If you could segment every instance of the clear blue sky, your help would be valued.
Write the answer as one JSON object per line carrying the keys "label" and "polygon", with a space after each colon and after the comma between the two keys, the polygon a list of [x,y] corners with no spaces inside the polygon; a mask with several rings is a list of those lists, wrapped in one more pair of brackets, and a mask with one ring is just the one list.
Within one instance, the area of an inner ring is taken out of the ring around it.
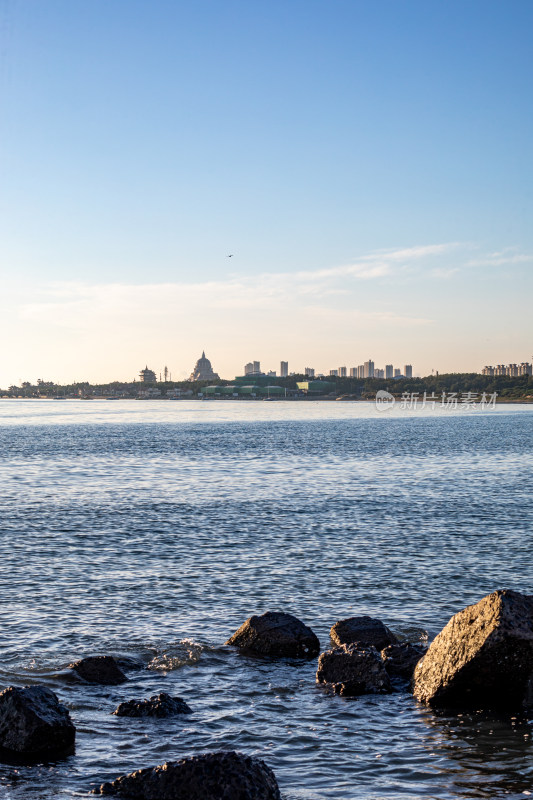
{"label": "clear blue sky", "polygon": [[[11,362],[0,370],[0,385],[42,373],[58,379],[128,377],[148,360],[187,373],[204,346],[221,372],[237,372],[251,357],[272,365],[289,356],[292,369],[314,360],[320,369],[375,359],[412,361],[422,374],[432,367],[480,369],[482,363],[531,357],[531,255],[533,252],[532,210],[533,3],[530,0],[5,0],[0,3],[1,73],[0,271],[6,292],[0,309],[15,341]],[[376,259],[376,253],[446,245],[438,263],[401,258],[400,270],[390,265],[363,277],[355,272],[329,277],[318,293],[316,273]],[[84,313],[110,338],[112,309],[103,309],[106,287],[112,285],[124,341],[118,341],[115,359],[88,323],[81,330],[75,308]],[[241,298],[237,304],[245,328],[265,326],[263,338],[243,336],[240,350],[234,299],[222,308],[212,297]],[[360,315],[335,333],[334,309]],[[467,348],[445,326],[466,325]],[[316,339],[298,336],[299,327],[313,324]],[[125,331],[128,311],[140,321],[135,330]],[[316,298],[296,325],[305,297]],[[366,337],[370,315],[382,323]],[[395,327],[394,314],[417,320]],[[32,348],[31,337],[41,335],[43,350]],[[290,296],[298,307],[290,322]],[[262,314],[260,296],[271,297]]]}

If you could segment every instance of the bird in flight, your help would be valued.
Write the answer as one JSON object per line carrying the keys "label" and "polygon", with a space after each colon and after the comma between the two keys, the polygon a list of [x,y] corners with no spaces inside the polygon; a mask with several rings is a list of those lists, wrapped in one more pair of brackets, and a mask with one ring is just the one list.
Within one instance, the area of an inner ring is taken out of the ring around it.
{"label": "bird in flight", "polygon": [[228,254],[227,257],[229,258],[233,257],[233,254]]}

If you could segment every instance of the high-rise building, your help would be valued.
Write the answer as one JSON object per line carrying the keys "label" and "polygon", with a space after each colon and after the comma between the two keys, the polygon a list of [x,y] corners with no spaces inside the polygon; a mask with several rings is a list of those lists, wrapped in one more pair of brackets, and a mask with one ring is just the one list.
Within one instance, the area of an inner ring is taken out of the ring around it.
{"label": "high-rise building", "polygon": [[288,377],[288,362],[286,361],[281,361],[280,366],[280,377],[284,378]]}
{"label": "high-rise building", "polygon": [[404,368],[404,374],[406,378],[412,378],[412,365],[405,365]]}
{"label": "high-rise building", "polygon": [[385,366],[385,378],[393,378],[393,374],[394,374],[393,370],[393,366],[394,365],[390,364]]}
{"label": "high-rise building", "polygon": [[308,377],[314,377],[315,375],[315,368],[305,367],[305,376]]}
{"label": "high-rise building", "polygon": [[357,378],[360,379],[364,379],[365,375],[365,370],[364,365],[359,365],[357,368]]}
{"label": "high-rise building", "polygon": [[248,375],[261,375],[260,365],[260,361],[253,361],[246,364],[244,368],[244,372],[245,376]]}
{"label": "high-rise building", "polygon": [[368,362],[364,362],[364,378],[370,378],[374,377],[374,362],[371,360],[366,361]]}
{"label": "high-rise building", "polygon": [[385,376],[385,371],[382,369],[375,369],[374,372],[374,378],[383,379]]}
{"label": "high-rise building", "polygon": [[331,369],[329,373],[330,377],[331,376],[337,377],[338,375],[338,370],[336,369]]}
{"label": "high-rise building", "polygon": [[140,371],[139,376],[141,382],[148,383],[155,383],[157,379],[156,378],[156,373],[150,369],[146,366],[143,370]]}
{"label": "high-rise building", "polygon": [[512,363],[507,365],[499,364],[495,366],[486,365],[482,370],[482,375],[493,376],[504,376],[517,377],[523,375],[532,375],[533,371],[532,364],[526,362],[522,362],[519,364]]}
{"label": "high-rise building", "polygon": [[351,367],[349,371],[349,377],[352,378],[357,378],[357,367]]}
{"label": "high-rise building", "polygon": [[400,368],[395,368],[394,371],[394,378],[401,378],[402,376]]}
{"label": "high-rise building", "polygon": [[347,368],[344,366],[342,366],[338,368],[338,376],[341,377],[346,377],[347,375]]}

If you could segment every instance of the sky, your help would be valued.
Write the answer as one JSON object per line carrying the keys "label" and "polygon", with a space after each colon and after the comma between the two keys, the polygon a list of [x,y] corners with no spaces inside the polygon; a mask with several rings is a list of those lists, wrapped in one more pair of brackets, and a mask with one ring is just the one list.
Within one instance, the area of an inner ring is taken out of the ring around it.
{"label": "sky", "polygon": [[486,364],[532,361],[533,236],[532,211],[533,2],[525,0],[253,0],[0,0],[0,387],[40,379],[58,382],[132,380],[146,364],[158,373],[167,365],[175,380],[187,378],[203,349],[222,378],[242,374],[245,362],[259,359],[263,369],[279,369],[279,360],[288,360],[291,373],[310,366],[321,372],[374,359],[376,366],[413,364],[414,373],[478,371]]}

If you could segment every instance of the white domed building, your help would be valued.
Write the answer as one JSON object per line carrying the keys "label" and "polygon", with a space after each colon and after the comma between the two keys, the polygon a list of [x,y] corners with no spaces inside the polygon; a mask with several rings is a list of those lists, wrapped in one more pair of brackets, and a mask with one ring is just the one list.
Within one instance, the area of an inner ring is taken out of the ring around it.
{"label": "white domed building", "polygon": [[205,356],[205,352],[202,352],[202,356],[198,360],[193,371],[190,376],[189,381],[202,381],[217,380],[219,379],[219,375],[213,371],[210,360]]}

